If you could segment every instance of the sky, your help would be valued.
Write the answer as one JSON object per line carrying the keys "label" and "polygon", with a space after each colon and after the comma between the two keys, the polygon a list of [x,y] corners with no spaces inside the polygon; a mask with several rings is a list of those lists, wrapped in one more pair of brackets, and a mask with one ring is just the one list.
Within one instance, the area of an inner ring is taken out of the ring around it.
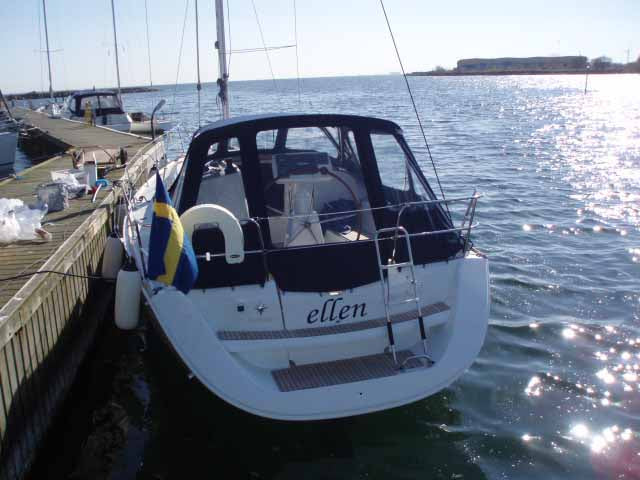
{"label": "sky", "polygon": [[[627,49],[632,60],[640,56],[640,0],[384,0],[406,71],[430,70],[436,66],[452,68],[458,59],[474,57],[561,55],[610,56],[614,61],[627,62]],[[387,29],[379,0],[295,0],[296,13],[294,17],[294,0],[224,0],[229,7],[231,50],[263,47],[255,9],[267,47],[296,45],[296,25],[300,77],[383,74],[400,71]],[[154,84],[190,83],[196,81],[195,0],[147,0],[149,24],[150,51],[147,47],[145,20],[145,0],[115,0],[121,79],[123,86],[149,85],[148,52],[151,56],[151,76]],[[54,90],[116,86],[116,75],[110,0],[46,0]],[[6,93],[48,89],[47,70],[41,0],[0,0],[0,17],[4,21],[0,33],[0,89]],[[272,68],[275,78],[294,78],[296,74],[296,49],[288,48],[270,51],[271,70],[264,52],[231,54],[231,80],[270,79]],[[214,81],[218,77],[213,0],[198,2],[201,70],[202,81]],[[182,40],[185,11],[187,16]]]}

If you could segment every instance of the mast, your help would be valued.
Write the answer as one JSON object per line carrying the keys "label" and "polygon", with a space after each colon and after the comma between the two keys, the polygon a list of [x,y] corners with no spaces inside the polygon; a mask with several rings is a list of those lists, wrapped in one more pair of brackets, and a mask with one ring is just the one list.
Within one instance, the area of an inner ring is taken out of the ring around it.
{"label": "mast", "polygon": [[218,95],[221,101],[222,107],[223,119],[227,119],[230,118],[228,96],[228,74],[226,58],[226,50],[224,24],[224,19],[223,0],[215,0],[216,22],[217,37],[216,46],[218,51],[219,69],[220,76],[217,81],[219,87],[219,91]]}
{"label": "mast", "polygon": [[149,26],[148,21],[148,17],[147,0],[145,0],[145,12],[146,32],[147,44],[148,62],[149,72],[150,86],[153,87],[152,76],[151,58],[150,47]]}
{"label": "mast", "polygon": [[54,101],[53,97],[52,78],[50,57],[50,53],[48,36],[48,32],[46,10],[46,5],[45,0],[42,0],[43,6],[43,11],[45,31],[46,47],[47,58],[48,64],[49,89],[49,95],[52,102]]}
{"label": "mast", "polygon": [[116,26],[116,20],[115,15],[114,0],[111,0],[112,17],[114,37],[115,51],[116,71],[117,75],[118,93],[118,98],[122,104],[121,94],[120,75],[119,69],[118,48]]}

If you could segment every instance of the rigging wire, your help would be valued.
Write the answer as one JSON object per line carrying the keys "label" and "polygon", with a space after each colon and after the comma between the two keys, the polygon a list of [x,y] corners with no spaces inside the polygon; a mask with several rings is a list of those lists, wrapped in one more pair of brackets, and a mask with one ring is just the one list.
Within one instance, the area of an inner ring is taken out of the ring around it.
{"label": "rigging wire", "polygon": [[293,0],[294,22],[294,36],[295,44],[296,66],[297,90],[298,107],[300,108],[301,104],[301,87],[300,80],[299,63],[298,46],[297,23],[297,19],[296,0]]}
{"label": "rigging wire", "polygon": [[196,52],[197,62],[196,60],[197,68],[197,86],[198,108],[198,127],[202,126],[201,125],[201,93],[202,85],[201,87],[200,66],[200,62],[199,39],[199,30],[198,7],[198,0],[195,0],[195,18],[196,26],[195,24],[196,38]]}
{"label": "rigging wire", "polygon": [[[250,53],[263,52],[265,49],[264,47],[260,47],[256,48],[251,48],[241,49],[230,51],[229,50],[229,55],[232,53],[238,53],[236,54],[246,53]],[[294,44],[290,45],[286,45],[271,47],[267,47],[266,50],[270,51],[272,50],[276,50],[292,48],[297,47],[295,46],[297,45]]]}
{"label": "rigging wire", "polygon": [[276,92],[278,91],[277,84],[273,70],[269,54],[268,53],[268,49],[266,45],[264,37],[263,32],[254,0],[251,0],[256,20],[261,38],[262,43],[263,47],[263,52],[264,50],[266,56],[269,68],[273,81]]}
{"label": "rigging wire", "polygon": [[230,76],[231,54],[234,53],[232,50],[231,39],[232,41],[231,32],[230,11],[229,4],[229,0],[226,0],[227,20],[228,29],[227,27],[228,35],[228,52],[229,52],[227,64],[227,75]]}
{"label": "rigging wire", "polygon": [[[380,2],[391,38],[393,43],[396,54],[406,85],[413,107],[418,123],[421,132],[423,137],[430,161],[431,161],[437,182],[442,195],[443,200],[446,200],[445,196],[439,177],[435,163],[433,159],[427,139],[417,108],[412,92],[400,55],[385,7],[383,0],[380,0]],[[451,219],[451,215],[447,204],[445,201],[445,205],[450,221]]]}
{"label": "rigging wire", "polygon": [[63,276],[75,278],[92,279],[99,280],[105,278],[97,275],[84,275],[52,270],[40,270],[38,271],[27,272],[9,277],[0,278],[0,282],[6,282],[31,276],[39,274],[57,274]]}
{"label": "rigging wire", "polygon": [[151,60],[150,45],[149,26],[148,19],[148,15],[147,0],[145,0],[145,14],[146,32],[147,46],[148,60],[149,78],[150,82],[150,86],[153,87],[152,74]]}
{"label": "rigging wire", "polygon": [[184,17],[182,31],[177,67],[176,78],[173,94],[172,105],[173,110],[175,111],[175,105],[178,82],[181,64],[181,60],[184,40],[184,36],[186,28],[187,17],[189,4],[189,0],[186,0]]}

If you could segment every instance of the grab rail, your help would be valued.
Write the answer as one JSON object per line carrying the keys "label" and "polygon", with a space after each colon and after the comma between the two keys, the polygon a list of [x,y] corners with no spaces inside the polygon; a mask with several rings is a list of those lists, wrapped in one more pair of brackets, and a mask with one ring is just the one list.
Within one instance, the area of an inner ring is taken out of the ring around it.
{"label": "grab rail", "polygon": [[[453,233],[461,233],[464,240],[463,251],[466,253],[469,249],[469,243],[471,235],[471,230],[477,227],[479,223],[474,221],[475,212],[478,199],[482,197],[475,192],[471,197],[461,197],[443,200],[433,200],[414,202],[408,202],[401,204],[342,212],[333,212],[329,215],[334,215],[338,214],[343,215],[364,211],[381,210],[379,209],[402,207],[398,213],[398,218],[397,223],[400,224],[400,217],[406,209],[412,206],[459,202],[467,199],[469,202],[460,226],[446,229],[408,233],[408,238],[432,236]],[[260,224],[259,220],[267,220],[271,217],[254,217],[246,219],[239,219],[240,223],[253,223],[258,226],[261,248],[257,250],[245,250],[246,254],[260,253],[263,254],[263,262],[267,270],[266,252],[277,250],[281,248],[270,249],[265,247],[262,228]],[[209,260],[213,258],[225,257],[224,253],[213,254],[208,252],[204,254],[197,254],[196,258]],[[335,243],[325,243],[312,245],[316,248],[335,246]],[[287,247],[287,250],[299,249],[308,247],[308,245]],[[281,218],[291,218],[308,217],[305,215],[283,216]],[[319,216],[328,214],[318,214]]]}
{"label": "grab rail", "polygon": [[[411,233],[407,234],[409,238],[427,236],[431,236],[449,233],[460,232],[470,230],[480,225],[477,222],[465,228],[455,228],[439,230],[435,231]],[[196,254],[196,259],[207,259],[225,257],[226,253],[219,253],[215,254],[211,253],[206,253],[204,254]],[[263,248],[264,249],[252,250],[245,250],[245,254],[262,253],[267,253],[271,251],[282,250],[282,248],[277,248],[273,249]],[[329,247],[342,244],[340,242],[336,243],[316,244],[312,246],[315,248]],[[309,244],[301,246],[287,247],[286,250],[293,250],[297,249],[308,248]]]}
{"label": "grab rail", "polygon": [[[483,196],[481,195],[475,194],[471,196],[451,198],[452,199],[442,199],[418,201],[387,205],[379,207],[373,207],[358,209],[348,210],[337,212],[317,213],[318,217],[339,214],[342,215],[348,215],[356,213],[371,211],[371,212],[380,210],[396,208],[403,208],[414,206],[439,204],[444,203],[446,204],[465,201],[476,201]],[[309,214],[301,214],[299,215],[288,215],[290,216],[281,215],[282,218],[292,219],[301,218],[307,218]],[[267,220],[274,217],[252,217],[258,220]]]}

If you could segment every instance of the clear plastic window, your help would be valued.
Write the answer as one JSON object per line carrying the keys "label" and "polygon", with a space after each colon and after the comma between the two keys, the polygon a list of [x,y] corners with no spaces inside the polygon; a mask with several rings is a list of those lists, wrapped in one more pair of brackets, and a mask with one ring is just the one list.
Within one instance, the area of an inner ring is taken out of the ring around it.
{"label": "clear plastic window", "polygon": [[440,218],[439,207],[435,204],[429,202],[434,199],[416,173],[407,154],[394,136],[386,133],[371,133],[371,139],[380,175],[386,207],[384,217],[387,228],[399,224],[403,226],[411,233],[434,230],[434,218]]}
{"label": "clear plastic window", "polygon": [[272,150],[275,146],[276,139],[277,135],[277,130],[269,130],[267,131],[262,131],[258,133],[256,139],[257,148],[260,152],[260,150]]}
{"label": "clear plastic window", "polygon": [[93,96],[85,97],[81,98],[80,105],[80,110],[85,110],[90,102],[90,104],[92,109],[106,109],[119,108],[120,106],[119,102],[116,96],[106,95],[101,95],[97,96]]}
{"label": "clear plastic window", "polygon": [[415,174],[406,153],[393,135],[385,133],[371,133],[371,139],[382,183],[386,205],[399,205],[409,202],[417,202],[429,200],[430,196]]}
{"label": "clear plastic window", "polygon": [[265,197],[272,243],[279,247],[291,247],[371,239],[375,229],[352,130],[344,127],[308,127],[287,129],[277,132],[259,132],[275,137],[272,150],[260,149],[260,158],[265,186]]}
{"label": "clear plastic window", "polygon": [[202,174],[202,178],[198,192],[196,204],[214,204],[222,206],[228,209],[239,219],[247,219],[249,215],[242,175],[242,163],[240,145],[236,137],[222,140],[212,144],[209,150]]}

